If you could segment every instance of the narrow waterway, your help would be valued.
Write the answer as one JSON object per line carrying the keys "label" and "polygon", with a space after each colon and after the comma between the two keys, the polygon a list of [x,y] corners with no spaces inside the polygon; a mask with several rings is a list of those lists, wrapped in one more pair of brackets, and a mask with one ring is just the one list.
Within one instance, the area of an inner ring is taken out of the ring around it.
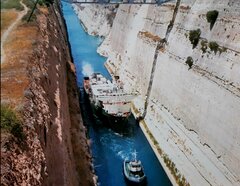
{"label": "narrow waterway", "polygon": [[67,27],[70,44],[71,46],[72,54],[76,68],[77,73],[78,85],[81,91],[81,105],[84,123],[88,128],[88,133],[91,140],[91,147],[94,163],[95,170],[98,177],[99,185],[104,186],[122,186],[126,185],[122,171],[122,163],[125,158],[132,159],[132,152],[137,151],[138,155],[137,157],[142,161],[144,167],[144,171],[147,176],[147,181],[149,186],[167,186],[171,184],[168,178],[147,141],[140,128],[136,123],[135,119],[131,117],[128,122],[129,126],[124,134],[119,134],[98,124],[94,121],[92,113],[88,102],[84,99],[84,95],[82,91],[82,80],[84,75],[91,74],[91,72],[102,72],[105,76],[110,77],[104,66],[105,59],[97,54],[96,50],[101,41],[99,38],[90,36],[85,33],[81,25],[70,4],[62,2],[62,8]]}

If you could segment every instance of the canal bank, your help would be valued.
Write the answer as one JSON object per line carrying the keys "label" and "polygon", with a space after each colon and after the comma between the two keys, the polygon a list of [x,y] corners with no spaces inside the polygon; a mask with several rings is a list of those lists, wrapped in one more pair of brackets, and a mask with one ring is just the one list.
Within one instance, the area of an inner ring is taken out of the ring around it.
{"label": "canal bank", "polygon": [[163,186],[172,185],[168,178],[150,146],[141,129],[136,123],[136,122],[132,115],[128,122],[129,126],[124,134],[118,134],[109,129],[97,124],[93,119],[91,110],[84,97],[82,90],[82,82],[83,76],[96,71],[103,73],[105,76],[110,77],[104,65],[106,59],[98,55],[96,51],[98,46],[101,42],[101,39],[90,36],[86,33],[84,31],[70,4],[62,2],[62,8],[68,31],[69,40],[71,47],[73,59],[76,67],[78,87],[80,87],[81,99],[80,99],[84,124],[88,129],[88,134],[90,138],[94,167],[100,185],[118,186],[126,185],[122,172],[122,163],[124,159],[132,159],[132,153],[135,149],[138,153],[138,158],[142,161],[148,180],[148,185],[154,186],[154,185],[158,186],[163,185]]}
{"label": "canal bank", "polygon": [[[159,144],[152,134],[147,126],[147,125],[143,118],[142,120],[139,121],[139,125],[149,143],[155,154],[162,166],[164,170],[171,182],[174,186],[178,186],[179,185],[177,182],[176,176],[174,176],[174,172],[170,170],[166,163],[166,159],[165,160],[164,156],[167,157],[166,156],[159,145]],[[133,103],[132,102],[131,112],[132,112],[134,117],[138,119],[141,114],[136,108],[135,104]]]}

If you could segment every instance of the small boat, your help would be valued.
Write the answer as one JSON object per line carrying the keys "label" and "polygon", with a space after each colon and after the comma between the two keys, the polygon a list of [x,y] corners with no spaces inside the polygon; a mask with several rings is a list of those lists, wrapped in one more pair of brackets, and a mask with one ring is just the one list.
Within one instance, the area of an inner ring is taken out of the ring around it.
{"label": "small boat", "polygon": [[136,159],[136,152],[134,153],[135,157],[134,159],[130,161],[131,160],[124,160],[123,167],[123,172],[125,177],[130,183],[139,184],[146,183],[146,175],[144,174],[143,167],[141,161]]}

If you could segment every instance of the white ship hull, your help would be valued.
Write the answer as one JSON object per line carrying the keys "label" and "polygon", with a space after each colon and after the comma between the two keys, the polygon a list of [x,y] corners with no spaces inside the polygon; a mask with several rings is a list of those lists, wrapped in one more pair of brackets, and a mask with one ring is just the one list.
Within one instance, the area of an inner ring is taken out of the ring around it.
{"label": "white ship hull", "polygon": [[92,76],[84,78],[84,88],[85,92],[88,96],[93,109],[96,116],[102,118],[100,119],[104,119],[103,116],[107,117],[107,121],[108,119],[113,125],[117,125],[126,121],[128,117],[131,113],[130,109],[132,100],[136,95],[131,94],[124,92],[120,82],[115,82],[113,83],[109,80],[108,80],[99,73],[94,73]]}

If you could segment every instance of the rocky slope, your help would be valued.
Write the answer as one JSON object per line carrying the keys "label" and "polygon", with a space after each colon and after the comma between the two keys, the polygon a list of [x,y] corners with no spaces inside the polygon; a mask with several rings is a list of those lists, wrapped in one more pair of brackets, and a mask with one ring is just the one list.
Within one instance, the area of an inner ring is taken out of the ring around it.
{"label": "rocky slope", "polygon": [[[22,104],[21,112],[23,116],[23,127],[26,139],[22,148],[10,138],[1,139],[1,183],[4,185],[69,185],[94,185],[92,170],[91,159],[85,133],[85,128],[81,119],[75,70],[70,56],[64,22],[60,10],[59,4],[57,3],[46,8],[39,8],[36,23],[30,23],[34,24],[38,31],[34,44],[34,48],[26,60],[21,62],[23,75],[27,76],[28,86],[21,95],[26,97],[16,104]],[[11,96],[5,99],[11,100]],[[21,60],[21,56],[16,60]],[[14,72],[11,76],[14,78]]]}
{"label": "rocky slope", "polygon": [[[161,6],[146,5],[138,6],[120,5],[118,9],[110,32],[98,50],[103,55],[108,57],[106,65],[111,74],[119,75],[126,89],[140,94],[139,98],[135,100],[133,110],[136,117],[143,118],[142,123],[143,130],[150,131],[151,140],[155,141],[154,149],[158,149],[159,159],[169,168],[177,181],[182,180],[185,184],[196,185],[239,185],[240,179],[240,158],[240,130],[239,126],[240,120],[239,114],[240,110],[240,47],[239,43],[240,39],[239,27],[240,21],[240,1],[227,0],[213,1],[201,0],[177,0],[179,1],[166,3]],[[218,10],[218,16],[212,30],[206,16],[207,11]],[[198,45],[194,48],[189,38],[192,32],[200,28],[200,35]],[[192,57],[193,66],[186,64],[188,58]],[[92,11],[92,15],[97,10],[89,8],[88,12]],[[85,21],[83,13],[80,20]],[[215,43],[216,48],[212,47]],[[89,25],[93,24],[93,20]]]}
{"label": "rocky slope", "polygon": [[95,4],[97,5],[92,4],[92,5],[85,4],[79,5],[81,4],[73,4],[73,8],[81,22],[86,32],[87,32],[91,35],[106,36],[109,34],[114,18],[115,18],[117,6],[113,5],[106,6],[100,5]]}

